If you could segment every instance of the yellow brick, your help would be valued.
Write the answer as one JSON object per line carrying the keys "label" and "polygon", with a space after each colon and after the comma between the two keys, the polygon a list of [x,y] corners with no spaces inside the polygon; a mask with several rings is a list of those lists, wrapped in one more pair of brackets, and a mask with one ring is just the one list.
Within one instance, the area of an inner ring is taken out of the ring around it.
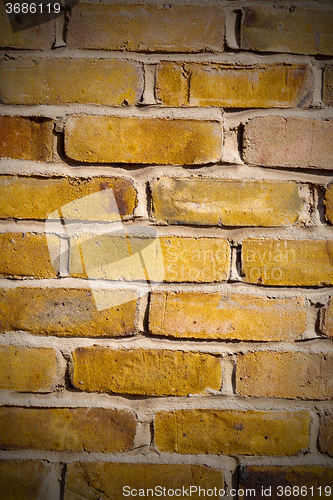
{"label": "yellow brick", "polygon": [[320,286],[333,284],[333,241],[321,240],[302,240],[244,239],[242,247],[242,271],[246,282],[266,285],[285,286]]}
{"label": "yellow brick", "polygon": [[8,116],[0,116],[0,157],[25,160],[40,161],[52,160],[53,134],[52,136],[53,122],[50,118],[30,117]]}
{"label": "yellow brick", "polygon": [[324,200],[325,206],[325,216],[327,221],[331,224],[333,224],[333,184],[331,184],[326,191],[325,196],[325,202]]}
{"label": "yellow brick", "polygon": [[[250,489],[255,489],[257,498],[262,496],[262,488],[268,493],[271,500],[276,500],[287,497],[289,492],[291,492],[290,496],[299,498],[302,496],[307,499],[322,500],[325,490],[325,486],[330,486],[333,482],[333,466],[308,465],[302,466],[298,465],[280,466],[265,465],[263,466],[253,465],[239,468],[239,487],[248,491],[248,497]],[[281,486],[278,490],[277,486]]]}
{"label": "yellow brick", "polygon": [[185,119],[146,118],[118,116],[90,116],[81,115],[68,117],[65,128],[65,154],[72,159],[85,162],[108,163],[175,164],[200,164],[216,162],[220,159],[222,152],[222,128],[220,123],[216,121]]}
{"label": "yellow brick", "polygon": [[4,500],[24,500],[28,499],[35,500],[39,500],[42,498],[52,498],[52,491],[50,479],[52,472],[52,464],[38,460],[0,460],[0,497]]}
{"label": "yellow brick", "polygon": [[[171,494],[167,495],[167,490],[172,490],[180,497],[178,489],[182,494],[183,488],[190,490],[190,486],[194,487],[208,489],[216,487],[218,491],[224,487],[223,471],[204,466],[185,464],[149,464],[127,463],[75,462],[67,465],[65,500],[75,500],[79,498],[95,498],[96,490],[103,491],[105,498],[114,499],[123,497],[126,492],[134,490],[133,496],[143,490],[152,489],[155,494],[149,493],[149,498],[155,499],[162,495],[158,493],[165,488],[165,497],[170,498]],[[199,493],[192,490],[191,499],[199,500]]]}
{"label": "yellow brick", "polygon": [[128,410],[117,410],[98,408],[44,408],[0,407],[0,432],[3,438],[0,446],[1,450],[22,449],[62,451],[117,453],[130,450],[133,446],[137,423],[134,413]]}
{"label": "yellow brick", "polygon": [[55,390],[57,373],[57,360],[55,350],[50,348],[30,348],[6,345],[0,346],[0,389],[27,392],[49,392]]}
{"label": "yellow brick", "polygon": [[308,54],[333,55],[333,33],[332,10],[307,9],[300,6],[287,7],[289,6],[262,5],[258,6],[244,7],[241,25],[241,49],[274,52],[288,52],[300,54]]}
{"label": "yellow brick", "polygon": [[169,412],[157,412],[155,419],[155,441],[158,451],[185,454],[212,454],[219,455],[223,454],[258,455],[296,455],[307,448],[309,444],[309,436],[310,414],[306,411],[295,412],[283,411],[273,411],[269,412],[202,409],[195,410],[176,410]]}
{"label": "yellow brick", "polygon": [[192,292],[153,292],[150,301],[149,326],[151,334],[180,338],[191,338],[220,339],[260,341],[294,341],[304,332],[307,322],[305,307],[305,302],[303,298],[277,299],[248,295]]}
{"label": "yellow brick", "polygon": [[284,118],[280,116],[268,116],[251,119],[245,126],[243,140],[243,153],[244,161],[252,165],[279,167],[306,168],[315,168],[332,169],[332,161],[333,120],[308,119],[300,118]]}
{"label": "yellow brick", "polygon": [[81,2],[72,9],[69,20],[66,41],[68,46],[74,48],[92,49],[123,50],[141,52],[181,52],[224,51],[224,10],[221,6],[178,5],[174,4],[162,5],[133,4],[128,6],[123,3],[87,3]]}
{"label": "yellow brick", "polygon": [[23,330],[34,334],[81,337],[113,337],[131,335],[135,332],[136,304],[136,293],[131,291],[96,290],[56,288],[52,289],[42,288],[26,288],[0,289],[0,331],[12,331]]}
{"label": "yellow brick", "polygon": [[304,201],[300,195],[296,183],[257,181],[236,181],[205,178],[194,178],[190,179],[164,177],[153,182],[151,186],[155,216],[158,223],[233,226],[282,226],[292,224],[296,222],[304,206]]}
{"label": "yellow brick", "polygon": [[[0,201],[0,218],[11,217],[25,219],[44,219],[48,217],[58,218],[62,216],[65,220],[108,221],[119,220],[121,216],[131,216],[137,203],[136,192],[130,180],[126,179],[107,177],[96,177],[88,179],[54,178],[42,178],[18,176],[0,176],[0,189],[2,195]],[[88,197],[83,200],[77,200],[82,197]],[[94,192],[95,196],[89,197]],[[72,204],[64,207],[68,203]]]}
{"label": "yellow brick", "polygon": [[331,399],[333,395],[333,355],[327,354],[326,355],[313,353],[291,352],[251,352],[244,354],[239,354],[237,361],[237,371],[236,392],[241,395],[260,397],[299,398],[306,399]]}
{"label": "yellow brick", "polygon": [[320,417],[319,443],[319,448],[321,452],[325,453],[331,457],[333,457],[333,413],[329,411],[325,411]]}
{"label": "yellow brick", "polygon": [[9,233],[0,234],[0,276],[30,276],[38,278],[52,278],[56,277],[58,271],[59,261],[51,263],[48,245],[59,255],[59,239],[55,236],[49,235],[48,240],[44,234],[22,233]]}
{"label": "yellow brick", "polygon": [[333,66],[326,66],[324,70],[323,81],[323,101],[326,106],[333,106]]}
{"label": "yellow brick", "polygon": [[107,348],[94,346],[95,347],[79,348],[74,351],[73,358],[73,385],[78,389],[94,392],[164,396],[169,395],[183,396],[194,393],[205,394],[208,389],[220,391],[222,380],[222,371],[219,358],[210,354],[152,349],[139,349],[133,350],[120,349],[116,350]]}
{"label": "yellow brick", "polygon": [[1,102],[7,104],[22,104],[27,105],[48,104],[87,103],[118,106],[124,103],[131,105],[135,104],[140,100],[143,90],[143,76],[141,64],[129,60],[90,58],[37,58],[22,57],[17,59],[7,59],[3,61],[0,70],[0,84]]}
{"label": "yellow brick", "polygon": [[206,63],[178,63],[162,61],[157,68],[156,91],[157,98],[161,100],[163,104],[171,106],[212,106],[232,108],[243,108],[250,107],[254,108],[285,107],[307,107],[311,102],[313,91],[313,76],[309,67],[304,64],[280,64],[249,66]]}
{"label": "yellow brick", "polygon": [[323,334],[330,338],[333,338],[333,301],[331,297],[329,301],[325,308],[321,310],[320,323],[320,329]]}
{"label": "yellow brick", "polygon": [[72,241],[70,257],[70,274],[74,277],[88,277],[94,279],[125,280],[149,280],[155,282],[210,282],[226,280],[229,273],[230,249],[227,240],[218,238],[154,237],[128,237],[106,234],[94,236],[90,235],[76,238]]}

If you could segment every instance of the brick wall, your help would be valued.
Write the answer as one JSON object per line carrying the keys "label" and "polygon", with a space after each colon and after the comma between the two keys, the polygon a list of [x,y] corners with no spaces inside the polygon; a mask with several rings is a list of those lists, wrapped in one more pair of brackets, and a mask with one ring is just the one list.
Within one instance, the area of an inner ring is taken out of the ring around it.
{"label": "brick wall", "polygon": [[278,487],[302,487],[302,498],[333,497],[325,487],[333,484],[333,178],[333,10],[331,1],[313,0],[292,2],[227,0],[215,2],[170,3],[82,2],[62,8],[58,16],[35,27],[23,13],[12,30],[1,2],[0,127],[0,219],[0,375],[1,402],[0,413],[0,498],[61,500],[131,498],[130,489],[162,487],[175,491],[192,487],[192,498],[200,498],[194,487],[213,490],[212,499],[228,493],[230,497],[248,498],[252,487],[260,499],[271,486],[270,498],[280,498]]}

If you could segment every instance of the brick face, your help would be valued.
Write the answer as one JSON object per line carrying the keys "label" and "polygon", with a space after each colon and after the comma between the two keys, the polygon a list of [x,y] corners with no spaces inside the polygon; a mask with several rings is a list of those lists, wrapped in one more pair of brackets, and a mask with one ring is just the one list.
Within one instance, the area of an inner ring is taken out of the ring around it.
{"label": "brick face", "polygon": [[74,363],[73,380],[74,387],[88,391],[161,396],[168,395],[182,396],[192,393],[206,393],[207,389],[220,390],[222,381],[222,371],[220,362],[218,358],[209,354],[175,351],[146,349],[118,350],[104,348],[94,347],[90,348],[79,348],[75,350],[73,358]]}
{"label": "brick face", "polygon": [[272,299],[250,295],[192,292],[153,292],[150,298],[149,327],[151,334],[163,336],[181,338],[246,340],[253,341],[291,341],[296,340],[306,328],[306,320],[305,303],[303,298],[281,299]]}
{"label": "brick face", "polygon": [[87,103],[119,106],[125,102],[131,105],[135,104],[140,100],[143,90],[143,74],[141,64],[130,61],[117,59],[83,58],[74,59],[70,58],[23,58],[4,60],[0,69],[0,84],[1,102],[8,104],[23,104],[27,105],[46,104],[64,104],[73,103],[83,104]]}
{"label": "brick face", "polygon": [[137,424],[136,418],[133,413],[127,410],[112,410],[100,408],[46,408],[0,407],[0,427],[2,438],[0,445],[1,450],[22,449],[60,451],[77,451],[115,453],[127,451],[132,448]]}
{"label": "brick face", "polygon": [[308,119],[295,117],[291,118],[285,118],[278,116],[267,116],[251,119],[245,126],[243,140],[243,157],[245,162],[251,165],[278,167],[332,169],[331,147],[333,136],[333,120]]}
{"label": "brick face", "polygon": [[327,411],[320,416],[319,444],[319,448],[321,452],[326,454],[331,457],[333,457],[333,412]]}
{"label": "brick face", "polygon": [[116,116],[76,116],[67,119],[65,130],[65,152],[67,157],[78,161],[102,163],[172,164],[201,164],[218,161],[222,153],[222,130],[220,122],[212,121],[191,119],[187,120],[179,119],[147,118]]}
{"label": "brick face", "polygon": [[326,191],[324,203],[325,203],[325,216],[327,221],[331,224],[333,224],[333,184],[331,184]]}
{"label": "brick face", "polygon": [[323,101],[326,106],[328,106],[332,107],[333,105],[333,67],[331,66],[326,66],[324,70],[323,92]]}
{"label": "brick face", "polygon": [[320,329],[323,334],[330,338],[333,338],[333,301],[331,297],[326,307],[322,308],[320,318]]}
{"label": "brick face", "polygon": [[52,492],[51,486],[49,480],[52,470],[51,464],[40,460],[0,460],[0,491],[3,499],[13,499],[22,500],[26,498],[33,500],[38,500],[41,498],[51,498]]}
{"label": "brick face", "polygon": [[210,51],[219,52],[224,50],[224,9],[219,6],[181,5],[149,5],[137,4],[127,5],[119,3],[114,4],[106,3],[92,4],[81,2],[72,9],[68,27],[67,40],[68,46],[74,48],[120,50],[142,52],[197,52]]}
{"label": "brick face", "polygon": [[310,68],[303,64],[280,64],[249,66],[206,63],[180,63],[163,61],[157,67],[156,96],[164,104],[168,106],[212,106],[234,108],[306,107],[311,103],[313,88],[313,77]]}
{"label": "brick face", "polygon": [[238,181],[203,178],[188,179],[164,177],[155,181],[151,185],[154,213],[158,223],[233,226],[282,226],[292,224],[297,221],[304,205],[302,198],[299,194],[297,183],[283,183],[263,181]]}
{"label": "brick face", "polygon": [[272,412],[221,410],[203,410],[175,410],[171,412],[158,412],[155,419],[155,440],[157,448],[162,452],[176,452],[182,454],[213,454],[217,455],[226,454],[255,455],[295,455],[309,446],[309,429],[310,417],[308,412],[297,412],[279,411]]}

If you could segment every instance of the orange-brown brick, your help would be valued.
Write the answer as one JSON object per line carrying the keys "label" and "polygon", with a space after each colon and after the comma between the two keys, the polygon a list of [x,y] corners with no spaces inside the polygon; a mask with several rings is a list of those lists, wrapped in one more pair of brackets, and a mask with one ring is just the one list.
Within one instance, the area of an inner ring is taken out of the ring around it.
{"label": "orange-brown brick", "polygon": [[246,163],[253,165],[279,167],[332,169],[333,164],[332,159],[333,120],[309,119],[295,117],[291,118],[284,118],[280,116],[268,116],[251,119],[244,127],[243,146],[243,156]]}
{"label": "orange-brown brick", "polygon": [[[81,337],[113,337],[131,335],[135,332],[136,304],[135,293],[130,291],[99,290],[62,288],[35,288],[21,287],[23,288],[5,289],[0,290],[0,331],[12,331],[23,330],[34,334]],[[96,305],[102,305],[102,309],[98,310]],[[125,299],[131,299],[127,303]]]}
{"label": "orange-brown brick", "polygon": [[297,221],[305,202],[299,194],[299,189],[297,183],[258,181],[238,181],[204,178],[176,178],[162,177],[151,184],[154,213],[158,223],[233,226],[280,226],[292,224]]}
{"label": "orange-brown brick", "polygon": [[22,449],[59,451],[76,451],[114,453],[127,451],[132,448],[136,431],[137,421],[133,412],[124,409],[118,410],[98,408],[48,408],[0,407],[0,433],[2,437],[0,445],[1,450]]}
{"label": "orange-brown brick", "polygon": [[[0,218],[11,217],[25,219],[45,219],[58,209],[57,218],[61,216],[66,220],[77,219],[86,220],[111,221],[119,219],[119,216],[132,216],[137,202],[135,190],[131,181],[126,179],[107,177],[94,177],[89,179],[71,178],[44,178],[17,176],[5,176],[0,176],[0,189],[2,195],[0,201]],[[66,207],[62,206],[88,195],[99,192],[101,196],[90,197]]]}
{"label": "orange-brown brick", "polygon": [[250,352],[245,354],[239,354],[237,361],[236,392],[241,395],[260,397],[299,398],[306,399],[333,399],[333,354],[306,353],[298,352]]}
{"label": "orange-brown brick", "polygon": [[50,480],[52,473],[52,464],[39,460],[8,460],[2,459],[0,462],[0,491],[2,499],[11,500],[21,500],[25,499],[38,500],[42,498],[51,498],[54,493],[52,490],[52,484]]}
{"label": "orange-brown brick", "polygon": [[326,66],[324,70],[323,93],[323,101],[326,106],[328,106],[332,107],[333,105],[333,66]]}
{"label": "orange-brown brick", "polygon": [[327,220],[330,224],[333,224],[333,184],[331,184],[327,189],[325,195],[325,216]]}
{"label": "orange-brown brick", "polygon": [[257,6],[244,7],[241,24],[241,41],[240,45],[242,49],[259,51],[278,52],[287,52],[303,54],[333,55],[333,25],[332,10],[307,9],[300,6],[295,6],[257,5]]}
{"label": "orange-brown brick", "polygon": [[27,57],[16,59],[8,59],[3,62],[0,69],[0,86],[1,102],[7,104],[22,104],[27,105],[48,104],[87,103],[119,106],[124,103],[131,105],[135,104],[140,100],[143,90],[143,74],[141,64],[129,60],[90,58],[31,58]]}
{"label": "orange-brown brick", "polygon": [[246,282],[266,285],[285,286],[320,286],[333,284],[333,241],[327,240],[304,240],[244,239],[242,247],[242,271]]}
{"label": "orange-brown brick", "polygon": [[[183,487],[187,490],[190,486],[207,489],[216,487],[218,490],[224,487],[224,480],[223,471],[205,466],[186,464],[155,464],[121,463],[75,462],[67,465],[65,500],[72,500],[76,498],[94,498],[96,490],[103,491],[107,498],[121,498],[129,490],[155,489],[157,486],[163,488],[183,491]],[[191,499],[199,500],[199,494],[192,491]],[[151,498],[157,498],[156,494]]]}
{"label": "orange-brown brick", "polygon": [[325,453],[331,457],[333,457],[333,413],[329,411],[325,411],[320,417],[319,443],[319,448],[321,452]]}
{"label": "orange-brown brick", "polygon": [[291,490],[291,496],[310,498],[314,500],[322,500],[325,489],[325,486],[330,486],[333,482],[333,466],[309,465],[302,466],[298,465],[280,466],[265,465],[261,466],[255,465],[251,466],[239,467],[238,475],[239,479],[239,487],[248,491],[248,497],[252,488],[256,491],[256,497],[262,496],[262,488],[266,491],[272,493],[268,495],[271,500],[278,500],[282,497],[286,497]]}
{"label": "orange-brown brick", "polygon": [[27,392],[50,392],[55,389],[57,373],[57,360],[55,350],[50,348],[33,348],[5,345],[0,345],[0,389]]}
{"label": "orange-brown brick", "polygon": [[46,161],[52,159],[52,151],[53,137],[52,133],[53,127],[53,123],[51,119],[38,117],[0,116],[0,157],[16,159],[39,161]]}
{"label": "orange-brown brick", "polygon": [[118,116],[88,116],[81,115],[68,118],[65,128],[65,154],[72,159],[85,162],[109,163],[174,164],[200,164],[216,162],[220,159],[222,152],[222,128],[220,123],[216,121],[189,119],[146,118]]}
{"label": "orange-brown brick", "polygon": [[283,411],[266,412],[262,411],[237,411],[233,410],[193,409],[191,410],[176,410],[168,412],[157,412],[155,419],[155,441],[158,451],[185,454],[209,454],[272,455],[296,455],[301,451],[307,449],[309,442],[309,434],[310,414],[306,411],[295,412]]}
{"label": "orange-brown brick", "polygon": [[207,389],[220,390],[222,381],[222,371],[219,358],[210,354],[190,352],[149,349],[112,349],[94,346],[95,347],[79,348],[74,351],[73,358],[73,385],[78,389],[95,392],[103,392],[159,396],[170,395],[184,396],[190,393],[206,393]]}
{"label": "orange-brown brick", "polygon": [[178,5],[174,4],[166,5],[128,4],[120,3],[87,3],[81,2],[72,9],[69,21],[66,41],[69,47],[75,48],[92,49],[123,50],[141,52],[177,52],[224,51],[224,10],[221,6]]}
{"label": "orange-brown brick", "polygon": [[251,66],[219,64],[213,63],[180,63],[163,61],[157,66],[156,89],[156,96],[164,104],[168,106],[213,106],[231,108],[236,108],[305,107],[310,104],[313,92],[313,76],[309,67],[304,64],[278,64]]}
{"label": "orange-brown brick", "polygon": [[306,319],[305,302],[303,298],[280,299],[270,299],[265,297],[237,294],[230,294],[191,292],[153,292],[150,298],[149,327],[151,334],[179,338],[220,339],[260,341],[294,341],[302,334],[306,327]]}
{"label": "orange-brown brick", "polygon": [[[87,277],[95,279],[124,280],[149,280],[155,282],[206,282],[223,281],[227,279],[229,273],[230,257],[230,248],[227,240],[221,238],[161,237],[128,237],[106,234],[97,236],[89,235],[73,239],[71,246],[70,263],[70,274],[74,277]],[[142,265],[142,258],[144,261],[145,269]],[[141,258],[137,256],[141,252]]]}
{"label": "orange-brown brick", "polygon": [[332,297],[331,297],[326,307],[325,307],[321,310],[320,321],[320,329],[323,334],[330,338],[333,338],[333,301]]}
{"label": "orange-brown brick", "polygon": [[57,274],[59,262],[51,262],[49,251],[49,247],[59,254],[59,239],[55,236],[49,234],[47,239],[44,234],[22,233],[13,233],[9,232],[0,234],[0,277],[9,276],[29,276],[37,278],[54,278]]}

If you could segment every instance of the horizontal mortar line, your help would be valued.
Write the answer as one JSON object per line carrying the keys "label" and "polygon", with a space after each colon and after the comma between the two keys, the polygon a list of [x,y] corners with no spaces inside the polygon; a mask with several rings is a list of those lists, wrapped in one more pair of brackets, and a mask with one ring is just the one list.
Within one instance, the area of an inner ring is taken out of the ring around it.
{"label": "horizontal mortar line", "polygon": [[265,109],[261,108],[255,109],[247,109],[231,111],[230,109],[224,112],[225,124],[232,127],[245,122],[253,118],[269,116],[281,116],[287,118],[292,117],[318,119],[333,119],[333,107],[326,107],[324,108],[269,108]]}
{"label": "horizontal mortar line", "polygon": [[263,465],[262,457],[258,456],[239,456],[239,465],[243,467],[250,466],[291,466],[312,466],[310,465],[319,466],[333,466],[333,459],[324,454],[318,453],[306,453],[305,455],[288,457],[287,456],[283,457],[273,456],[275,457],[265,456],[265,462]]}

